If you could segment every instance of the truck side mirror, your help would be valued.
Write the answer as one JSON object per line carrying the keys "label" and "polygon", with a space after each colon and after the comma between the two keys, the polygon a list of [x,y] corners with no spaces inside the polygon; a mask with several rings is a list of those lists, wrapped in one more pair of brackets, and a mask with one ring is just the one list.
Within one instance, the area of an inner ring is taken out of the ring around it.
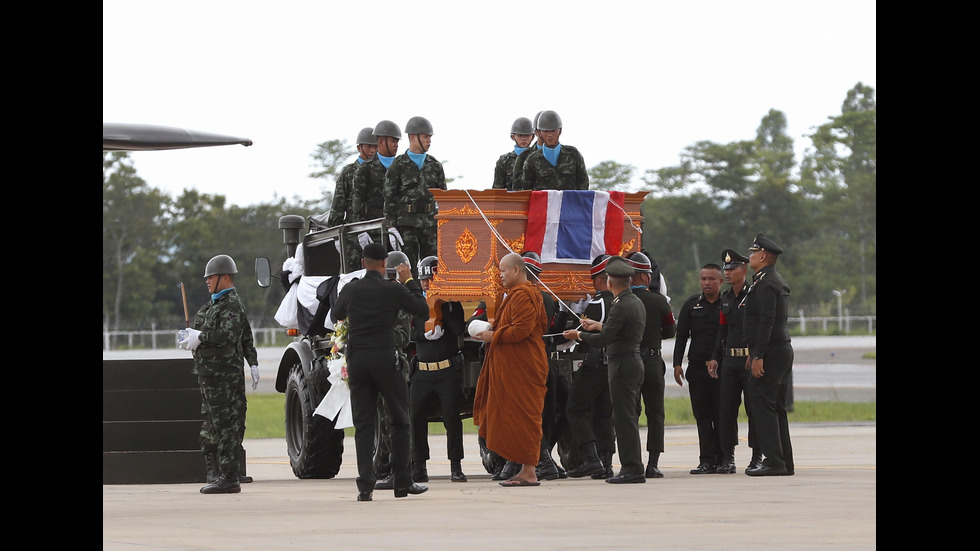
{"label": "truck side mirror", "polygon": [[255,271],[257,280],[257,284],[261,287],[265,288],[271,286],[271,269],[269,259],[265,257],[258,257],[255,261]]}

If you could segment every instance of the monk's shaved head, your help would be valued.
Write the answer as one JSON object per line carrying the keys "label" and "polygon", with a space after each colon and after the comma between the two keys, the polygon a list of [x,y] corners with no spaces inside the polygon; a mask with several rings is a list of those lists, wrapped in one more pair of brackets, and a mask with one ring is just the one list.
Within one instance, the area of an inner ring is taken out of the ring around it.
{"label": "monk's shaved head", "polygon": [[519,254],[513,253],[509,253],[502,258],[499,264],[501,281],[504,288],[508,288],[521,283],[527,280],[525,263],[523,259]]}
{"label": "monk's shaved head", "polygon": [[512,268],[518,266],[524,267],[524,263],[523,259],[519,254],[515,253],[509,253],[502,258],[500,264],[501,268]]}

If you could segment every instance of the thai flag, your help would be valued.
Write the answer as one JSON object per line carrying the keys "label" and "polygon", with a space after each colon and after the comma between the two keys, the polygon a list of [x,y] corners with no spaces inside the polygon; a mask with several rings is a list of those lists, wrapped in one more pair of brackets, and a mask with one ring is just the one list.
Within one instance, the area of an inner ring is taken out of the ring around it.
{"label": "thai flag", "polygon": [[564,191],[532,191],[528,209],[528,219],[524,250],[538,252],[543,262],[555,262],[589,264],[595,256],[602,254],[619,255],[621,250],[624,225],[624,192],[614,192],[574,190]]}

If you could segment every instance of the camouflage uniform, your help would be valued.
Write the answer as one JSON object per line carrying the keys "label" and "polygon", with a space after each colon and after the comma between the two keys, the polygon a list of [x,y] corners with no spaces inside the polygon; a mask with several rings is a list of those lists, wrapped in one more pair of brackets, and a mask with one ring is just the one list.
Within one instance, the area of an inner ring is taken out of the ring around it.
{"label": "camouflage uniform", "polygon": [[545,157],[543,150],[537,149],[527,157],[522,168],[523,179],[521,184],[523,190],[589,190],[589,182],[586,165],[582,156],[575,147],[562,144],[556,164],[552,165]]}
{"label": "camouflage uniform", "polygon": [[[328,217],[327,226],[331,227],[355,221],[352,202],[353,196],[353,184],[355,175],[359,167],[366,162],[359,158],[355,161],[343,167],[337,180],[331,210]],[[348,236],[346,247],[348,263],[347,270],[348,272],[360,269],[360,248],[355,236]]]}
{"label": "camouflage uniform", "polygon": [[510,191],[519,191],[524,190],[524,180],[523,167],[528,157],[540,148],[536,143],[534,143],[519,154],[517,156],[513,165],[510,176],[511,180],[510,187]]}
{"label": "camouflage uniform", "polygon": [[243,364],[258,365],[257,353],[254,347],[252,332],[243,304],[235,289],[231,288],[201,308],[195,316],[193,328],[200,331],[200,343],[193,353],[195,368],[202,396],[202,411],[204,418],[200,435],[202,453],[216,457],[220,472],[224,474],[235,474],[239,473],[240,457],[245,429],[246,403]]}
{"label": "camouflage uniform", "polygon": [[412,267],[413,275],[417,277],[417,266],[419,259],[437,254],[437,227],[435,219],[437,207],[430,188],[447,189],[443,165],[431,155],[427,153],[421,169],[406,153],[396,157],[389,168],[384,181],[384,214],[386,226],[396,228],[404,241],[403,250],[408,257]]}
{"label": "camouflage uniform", "polygon": [[496,162],[492,189],[505,189],[509,191],[513,191],[512,182],[512,176],[514,168],[519,154],[515,151],[511,151],[499,157],[497,162]]}
{"label": "camouflage uniform", "polygon": [[[352,186],[351,203],[352,217],[355,222],[377,219],[383,217],[384,197],[383,191],[385,176],[387,169],[376,155],[372,160],[366,161],[356,168],[353,179]],[[360,268],[361,249],[359,245],[354,247],[349,256],[353,263],[355,270]],[[371,231],[370,235],[373,241],[383,243],[380,231]]]}

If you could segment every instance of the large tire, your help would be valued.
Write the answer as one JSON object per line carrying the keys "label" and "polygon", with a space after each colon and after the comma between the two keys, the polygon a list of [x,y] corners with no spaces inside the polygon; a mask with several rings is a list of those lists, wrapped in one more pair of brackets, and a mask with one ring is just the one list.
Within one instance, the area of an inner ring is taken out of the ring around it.
{"label": "large tire", "polygon": [[313,413],[318,404],[312,384],[307,380],[301,365],[297,364],[291,368],[287,381],[285,392],[285,427],[287,447],[291,466],[295,476],[302,479],[332,478],[337,475],[341,466],[344,448],[344,431],[335,429],[333,421]]}

